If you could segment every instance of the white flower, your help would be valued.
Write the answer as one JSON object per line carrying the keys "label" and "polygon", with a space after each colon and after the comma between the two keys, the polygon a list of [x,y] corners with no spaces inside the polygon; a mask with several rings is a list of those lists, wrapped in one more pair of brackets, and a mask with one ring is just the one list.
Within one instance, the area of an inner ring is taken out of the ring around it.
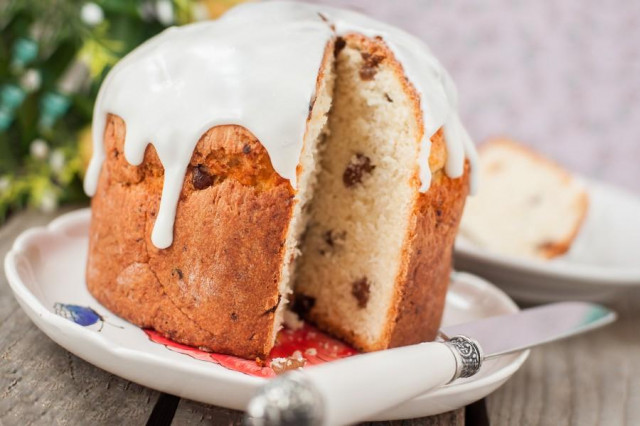
{"label": "white flower", "polygon": [[52,170],[56,173],[60,173],[63,169],[65,165],[65,158],[64,154],[61,149],[56,149],[51,155],[49,160],[49,164]]}
{"label": "white flower", "polygon": [[210,19],[209,11],[208,10],[205,4],[198,2],[193,5],[192,9],[193,17],[195,21],[202,21]]}
{"label": "white flower", "polygon": [[10,180],[7,176],[4,176],[0,177],[0,194],[1,194],[9,189],[10,184]]}
{"label": "white flower", "polygon": [[46,159],[49,153],[49,147],[45,140],[39,139],[35,139],[30,146],[30,152],[31,156],[37,159],[42,160]]}
{"label": "white flower", "polygon": [[28,92],[33,92],[37,90],[41,87],[41,75],[39,71],[35,69],[28,69],[23,75],[20,80],[21,86]]}
{"label": "white flower", "polygon": [[88,2],[83,5],[81,11],[81,20],[86,24],[90,26],[95,26],[103,22],[104,18],[104,14],[102,8],[98,5],[92,2]]}
{"label": "white flower", "polygon": [[57,208],[58,204],[58,200],[56,194],[50,190],[46,190],[43,194],[40,200],[40,208],[43,212],[47,213],[51,213]]}
{"label": "white flower", "polygon": [[154,19],[155,15],[154,6],[153,2],[150,0],[146,0],[139,6],[139,10],[141,18],[145,21],[148,22]]}
{"label": "white flower", "polygon": [[173,24],[175,19],[174,16],[173,6],[169,0],[159,0],[156,4],[156,14],[157,18],[162,24],[167,26]]}

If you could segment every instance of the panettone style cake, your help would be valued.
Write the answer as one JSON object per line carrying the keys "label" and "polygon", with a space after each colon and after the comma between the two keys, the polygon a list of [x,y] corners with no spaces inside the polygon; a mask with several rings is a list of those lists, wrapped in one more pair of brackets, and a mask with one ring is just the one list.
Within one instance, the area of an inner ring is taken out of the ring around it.
{"label": "panettone style cake", "polygon": [[101,88],[94,111],[94,152],[84,187],[93,196],[87,281],[90,292],[111,311],[140,326],[152,328],[178,342],[247,358],[265,357],[272,347],[287,305],[308,320],[365,352],[433,339],[440,323],[451,264],[451,252],[474,168],[475,150],[457,115],[455,89],[449,77],[421,41],[399,30],[353,12],[299,3],[269,2],[238,6],[218,20],[169,29],[136,49],[113,68]]}

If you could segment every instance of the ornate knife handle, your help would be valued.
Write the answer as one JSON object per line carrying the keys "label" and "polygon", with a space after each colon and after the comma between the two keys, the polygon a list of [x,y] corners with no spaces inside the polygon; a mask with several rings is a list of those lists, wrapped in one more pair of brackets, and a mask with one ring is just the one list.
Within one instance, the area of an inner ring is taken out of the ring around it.
{"label": "ornate knife handle", "polygon": [[470,377],[480,369],[483,353],[477,342],[465,336],[456,336],[443,342],[431,342],[359,355],[304,369],[290,372],[269,381],[261,388],[249,403],[245,420],[246,425],[265,426],[320,426],[331,426],[355,423],[440,386],[462,377]]}
{"label": "ornate knife handle", "polygon": [[459,378],[466,378],[475,375],[480,369],[484,357],[482,349],[476,340],[465,336],[459,335],[448,339],[445,343],[451,350],[456,360],[456,372],[451,381],[453,381]]}

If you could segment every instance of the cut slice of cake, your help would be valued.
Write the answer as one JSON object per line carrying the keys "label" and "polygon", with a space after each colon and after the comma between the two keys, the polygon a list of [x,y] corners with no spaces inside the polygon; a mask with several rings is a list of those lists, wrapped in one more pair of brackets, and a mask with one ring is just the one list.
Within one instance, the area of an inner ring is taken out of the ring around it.
{"label": "cut slice of cake", "polygon": [[479,246],[510,255],[534,258],[553,258],[566,252],[574,239],[587,212],[588,196],[582,185],[568,172],[556,164],[514,141],[500,138],[487,141],[480,149],[480,179],[483,191],[468,200],[461,226],[461,235]]}
{"label": "cut slice of cake", "polygon": [[419,99],[414,88],[406,79],[401,65],[383,41],[351,34],[336,42],[340,47],[336,62],[336,81],[331,114],[329,118],[329,136],[325,142],[317,191],[311,204],[309,228],[305,234],[297,276],[295,309],[316,324],[363,350],[369,351],[434,339],[439,326],[450,272],[451,249],[468,189],[467,177],[453,180],[444,174],[446,151],[442,131],[433,135],[429,165],[433,176],[430,189],[421,194],[417,156],[423,134]]}

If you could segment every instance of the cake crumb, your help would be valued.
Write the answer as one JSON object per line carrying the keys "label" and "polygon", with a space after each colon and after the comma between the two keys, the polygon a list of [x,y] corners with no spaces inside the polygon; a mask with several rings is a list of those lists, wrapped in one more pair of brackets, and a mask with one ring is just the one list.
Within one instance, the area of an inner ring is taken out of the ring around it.
{"label": "cake crumb", "polygon": [[288,329],[293,330],[298,330],[304,327],[304,321],[300,319],[300,317],[295,313],[287,309],[284,311],[283,320],[284,324]]}
{"label": "cake crumb", "polygon": [[281,374],[287,371],[303,368],[306,363],[306,359],[302,355],[300,351],[296,350],[290,357],[283,357],[275,358],[271,360],[270,366],[277,375]]}

